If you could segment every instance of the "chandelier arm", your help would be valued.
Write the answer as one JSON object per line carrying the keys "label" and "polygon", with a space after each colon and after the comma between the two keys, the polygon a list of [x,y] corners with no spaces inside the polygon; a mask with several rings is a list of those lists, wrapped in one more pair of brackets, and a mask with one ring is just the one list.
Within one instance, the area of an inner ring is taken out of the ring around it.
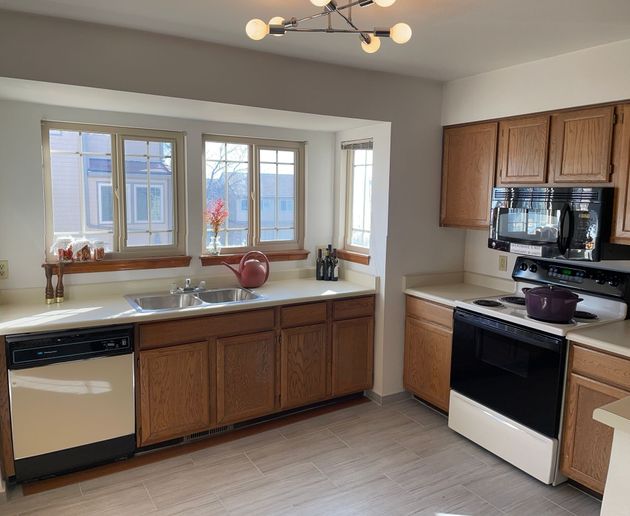
{"label": "chandelier arm", "polygon": [[318,33],[329,33],[352,34],[367,34],[369,35],[374,33],[374,30],[348,29],[339,29],[317,28],[286,28],[285,31],[288,32]]}
{"label": "chandelier arm", "polygon": [[346,16],[338,10],[335,11],[345,20],[347,24],[360,34],[361,38],[366,44],[370,44],[371,40],[371,37],[368,32],[364,32],[359,30],[357,26]]}

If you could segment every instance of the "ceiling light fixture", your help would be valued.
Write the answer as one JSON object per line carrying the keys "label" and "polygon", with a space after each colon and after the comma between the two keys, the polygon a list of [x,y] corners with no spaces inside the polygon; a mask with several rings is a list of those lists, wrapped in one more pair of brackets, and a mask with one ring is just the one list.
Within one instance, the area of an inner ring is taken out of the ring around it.
{"label": "ceiling light fixture", "polygon": [[[391,38],[396,44],[405,44],[412,38],[412,28],[407,23],[398,23],[390,28],[359,29],[354,23],[352,17],[352,7],[366,7],[373,4],[383,7],[388,7],[394,4],[396,0],[352,0],[347,4],[339,6],[336,0],[310,0],[313,5],[323,8],[324,10],[313,15],[298,19],[294,17],[287,19],[278,16],[271,18],[268,24],[259,19],[251,19],[246,26],[246,33],[252,40],[262,40],[266,35],[282,36],[289,32],[300,32],[338,34],[359,34],[362,49],[367,53],[374,53],[378,51],[381,45],[381,38]],[[327,27],[319,28],[304,28],[299,25],[321,17],[327,17]],[[332,24],[333,16],[339,16],[345,23],[344,28],[334,28]],[[346,15],[343,11],[347,11]]]}

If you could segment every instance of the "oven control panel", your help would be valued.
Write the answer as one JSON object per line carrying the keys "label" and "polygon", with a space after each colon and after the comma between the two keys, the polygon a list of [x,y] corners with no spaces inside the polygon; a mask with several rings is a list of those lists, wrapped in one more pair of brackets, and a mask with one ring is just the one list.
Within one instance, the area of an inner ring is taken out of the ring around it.
{"label": "oven control panel", "polygon": [[537,259],[526,257],[518,257],[516,261],[512,276],[515,281],[529,281],[549,285],[556,285],[606,296],[625,299],[630,295],[630,281],[628,273],[600,268],[579,266],[562,262]]}

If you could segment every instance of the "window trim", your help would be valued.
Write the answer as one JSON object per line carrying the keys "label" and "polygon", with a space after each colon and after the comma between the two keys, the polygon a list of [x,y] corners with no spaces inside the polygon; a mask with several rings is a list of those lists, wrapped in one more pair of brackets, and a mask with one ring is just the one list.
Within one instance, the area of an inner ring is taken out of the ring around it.
{"label": "window trim", "polygon": [[[41,120],[46,226],[46,256],[48,260],[56,260],[56,255],[50,251],[55,239],[54,230],[50,141],[49,130],[89,132],[109,134],[111,138],[111,168],[114,205],[113,240],[116,250],[108,254],[108,258],[114,259],[186,256],[186,200],[185,181],[186,171],[185,148],[185,133],[172,131],[138,128],[46,120]],[[124,153],[124,140],[148,140],[155,139],[172,142],[173,188],[173,245],[165,246],[126,246],[127,228],[123,222],[127,220],[126,205],[126,188],[121,186],[125,184]]]}
{"label": "window trim", "polygon": [[[343,243],[344,249],[350,252],[368,256],[370,252],[372,231],[370,229],[370,246],[366,247],[356,245],[351,243],[352,227],[353,199],[354,163],[354,151],[357,149],[348,148],[343,151],[346,152],[346,164],[345,185],[346,193],[345,197],[344,230]],[[367,141],[372,142],[371,138],[370,140],[361,140],[355,143],[363,143]],[[354,142],[344,142],[343,145],[350,145]],[[374,163],[371,165],[373,170]]]}
{"label": "window trim", "polygon": [[[305,165],[306,143],[299,141],[292,141],[236,136],[209,134],[202,134],[203,184],[203,204],[205,209],[206,191],[206,142],[234,143],[248,145],[250,153],[248,167],[249,180],[248,245],[239,247],[224,247],[225,254],[240,254],[251,250],[272,251],[286,251],[304,248],[305,204],[305,187],[306,169]],[[295,187],[294,202],[295,224],[295,239],[279,241],[260,241],[260,209],[262,201],[259,194],[260,174],[260,150],[282,150],[295,152]],[[202,243],[202,255],[205,254],[207,235],[207,225],[202,223],[203,228]]]}

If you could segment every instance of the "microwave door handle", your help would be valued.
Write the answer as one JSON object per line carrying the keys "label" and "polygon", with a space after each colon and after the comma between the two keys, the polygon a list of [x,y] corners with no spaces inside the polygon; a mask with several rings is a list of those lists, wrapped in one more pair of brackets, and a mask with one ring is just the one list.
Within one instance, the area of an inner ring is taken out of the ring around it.
{"label": "microwave door handle", "polygon": [[568,231],[566,231],[566,235],[565,237],[566,218],[571,215],[571,208],[569,204],[565,204],[562,209],[559,222],[559,227],[557,243],[558,248],[561,255],[565,255],[569,247],[570,241],[572,237],[572,228],[573,224],[572,217],[570,218]]}

